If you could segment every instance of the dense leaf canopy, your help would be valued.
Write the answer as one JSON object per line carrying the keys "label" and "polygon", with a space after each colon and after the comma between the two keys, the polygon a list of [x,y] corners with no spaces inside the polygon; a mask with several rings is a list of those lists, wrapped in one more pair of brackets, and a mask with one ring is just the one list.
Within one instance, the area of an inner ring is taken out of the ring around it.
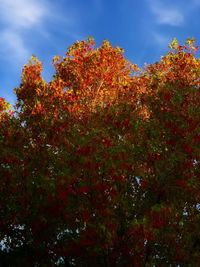
{"label": "dense leaf canopy", "polygon": [[54,57],[55,74],[49,84],[41,77],[42,63],[34,56],[23,69],[20,87],[15,89],[17,100],[13,111],[4,99],[0,98],[0,259],[2,266],[19,266],[75,266],[82,267],[103,266],[107,267],[124,266],[142,267],[163,266],[200,266],[200,93],[200,60],[195,57],[196,47],[193,39],[188,39],[183,47],[174,39],[170,46],[169,52],[156,63],[145,66],[142,70],[125,59],[122,48],[112,47],[106,40],[99,48],[95,48],[94,40],[78,41],[70,47],[64,57]]}

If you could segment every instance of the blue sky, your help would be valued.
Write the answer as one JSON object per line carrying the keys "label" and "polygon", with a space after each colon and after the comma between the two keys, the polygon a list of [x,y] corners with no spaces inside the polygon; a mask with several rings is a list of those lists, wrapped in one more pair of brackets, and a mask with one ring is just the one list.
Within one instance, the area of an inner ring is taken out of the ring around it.
{"label": "blue sky", "polygon": [[77,40],[85,39],[89,36],[93,36],[99,46],[104,39],[109,40],[113,46],[117,45],[125,49],[125,55],[128,59],[142,67],[146,63],[152,63],[159,60],[168,50],[168,44],[175,37],[182,43],[189,37],[195,37],[197,44],[200,44],[200,39],[199,35],[200,27],[200,0],[89,0],[0,0],[0,97],[4,97],[13,104],[15,100],[13,89],[19,85],[20,81],[21,70],[23,66],[34,53],[43,63],[44,67],[43,76],[48,82],[53,72],[51,62],[54,55],[64,55],[68,46],[72,44]]}

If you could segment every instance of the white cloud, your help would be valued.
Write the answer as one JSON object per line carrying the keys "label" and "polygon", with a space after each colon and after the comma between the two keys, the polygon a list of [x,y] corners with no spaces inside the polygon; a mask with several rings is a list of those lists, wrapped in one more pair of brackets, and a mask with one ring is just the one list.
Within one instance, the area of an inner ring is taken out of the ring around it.
{"label": "white cloud", "polygon": [[12,27],[17,28],[26,27],[24,28],[29,28],[41,22],[45,14],[45,9],[43,5],[38,1],[30,0],[0,0],[0,10],[1,20],[2,20]]}
{"label": "white cloud", "polygon": [[[50,26],[56,30],[56,34],[61,32],[73,39],[80,39],[80,35],[76,33],[76,28],[80,23],[77,15],[75,10],[69,6],[67,10],[63,10],[63,5],[61,5],[50,0],[0,0],[0,32],[1,36],[0,43],[0,57],[5,58],[4,51],[7,55],[7,61],[12,61],[13,55],[16,59],[25,58],[25,59],[32,54],[31,49],[31,45],[30,40],[27,40],[27,37],[32,31],[35,36],[39,35],[49,39],[51,38],[51,44],[53,44],[52,39],[52,34],[49,30]],[[96,8],[100,8],[101,0],[94,0]],[[59,26],[63,25],[64,27]]]}
{"label": "white cloud", "polygon": [[159,24],[163,24],[173,26],[179,26],[183,24],[185,19],[183,14],[177,7],[173,7],[165,5],[165,6],[159,1],[154,1],[152,5],[152,1],[150,6],[152,11],[155,16],[156,22]]}
{"label": "white cloud", "polygon": [[20,34],[15,33],[14,31],[8,30],[6,31],[5,29],[5,31],[1,33],[0,46],[0,55],[5,59],[10,58],[11,62],[12,60],[16,61],[16,59],[18,63],[23,63],[30,57],[30,53],[28,49],[26,47],[23,40],[20,35]]}
{"label": "white cloud", "polygon": [[26,33],[26,30],[33,30],[37,27],[41,26],[44,18],[45,18],[47,10],[42,2],[38,0],[0,0],[0,19],[1,25],[0,32],[1,36],[0,43],[0,56],[8,61],[12,61],[14,59],[19,63],[24,63],[31,54],[26,43],[26,41],[24,33]]}

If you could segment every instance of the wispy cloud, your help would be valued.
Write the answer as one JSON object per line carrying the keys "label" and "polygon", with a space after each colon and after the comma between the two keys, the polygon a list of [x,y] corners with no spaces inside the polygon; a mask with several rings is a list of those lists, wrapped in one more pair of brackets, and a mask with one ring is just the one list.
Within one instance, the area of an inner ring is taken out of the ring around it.
{"label": "wispy cloud", "polygon": [[[32,31],[32,36],[44,38],[49,40],[49,44],[53,47],[58,46],[56,38],[59,34],[67,36],[71,39],[80,39],[80,34],[77,33],[77,29],[80,24],[76,10],[67,5],[60,4],[59,1],[54,3],[50,0],[0,0],[0,32],[1,36],[0,43],[0,56],[8,61],[12,60],[13,57],[19,60],[18,63],[21,64],[26,62],[33,52],[32,42],[27,38]],[[100,9],[101,4],[101,0],[94,0],[95,2],[96,9]],[[10,52],[11,57],[7,57]]]}
{"label": "wispy cloud", "polygon": [[20,63],[18,64],[24,63],[24,62],[30,55],[30,54],[23,40],[20,35],[21,34],[18,34],[13,31],[9,30],[5,30],[5,31],[1,33],[0,46],[0,55],[5,58],[10,58],[10,60],[14,60],[18,62]]}
{"label": "wispy cloud", "polygon": [[150,4],[151,11],[152,11],[155,17],[156,23],[161,24],[163,24],[171,26],[180,26],[184,23],[185,17],[184,19],[184,15],[178,7],[174,7],[166,5],[164,5],[161,1],[157,1],[155,0],[151,2],[149,2]]}
{"label": "wispy cloud", "polygon": [[0,0],[0,11],[1,19],[3,19],[6,23],[12,27],[19,28],[23,27],[28,28],[29,28],[41,22],[41,21],[45,14],[45,10],[44,6],[41,2],[32,0]]}
{"label": "wispy cloud", "polygon": [[160,46],[158,47],[165,48],[166,48],[170,41],[170,37],[166,35],[159,32],[152,32],[152,36],[151,40],[152,40],[158,45]]}
{"label": "wispy cloud", "polygon": [[[44,4],[40,1],[36,0],[0,0],[0,17],[1,27],[0,32],[1,36],[0,45],[1,45],[0,50],[1,56],[11,61],[14,57],[20,63],[27,59],[31,54],[26,43],[24,36],[24,31],[31,30],[35,27],[40,25],[45,17],[46,11]],[[10,54],[11,56],[7,56]]]}

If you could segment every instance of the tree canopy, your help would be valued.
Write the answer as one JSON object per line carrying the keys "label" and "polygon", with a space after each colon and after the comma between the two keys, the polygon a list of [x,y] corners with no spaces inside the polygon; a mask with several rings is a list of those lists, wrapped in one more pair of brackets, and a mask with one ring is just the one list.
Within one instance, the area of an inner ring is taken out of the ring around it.
{"label": "tree canopy", "polygon": [[0,262],[5,266],[77,266],[82,267],[103,266],[107,267],[124,266],[144,267],[161,266],[200,266],[200,61],[196,56],[197,48],[193,39],[189,39],[181,46],[175,38],[171,43],[169,52],[156,63],[147,65],[142,70],[126,59],[121,48],[112,46],[108,41],[104,41],[100,47],[96,48],[93,38],[89,38],[85,41],[78,41],[69,48],[64,57],[57,56],[52,60],[56,71],[49,83],[42,78],[42,64],[36,57],[32,57],[29,63],[24,66],[19,87],[15,89],[17,100],[13,110],[4,99],[0,99]]}

